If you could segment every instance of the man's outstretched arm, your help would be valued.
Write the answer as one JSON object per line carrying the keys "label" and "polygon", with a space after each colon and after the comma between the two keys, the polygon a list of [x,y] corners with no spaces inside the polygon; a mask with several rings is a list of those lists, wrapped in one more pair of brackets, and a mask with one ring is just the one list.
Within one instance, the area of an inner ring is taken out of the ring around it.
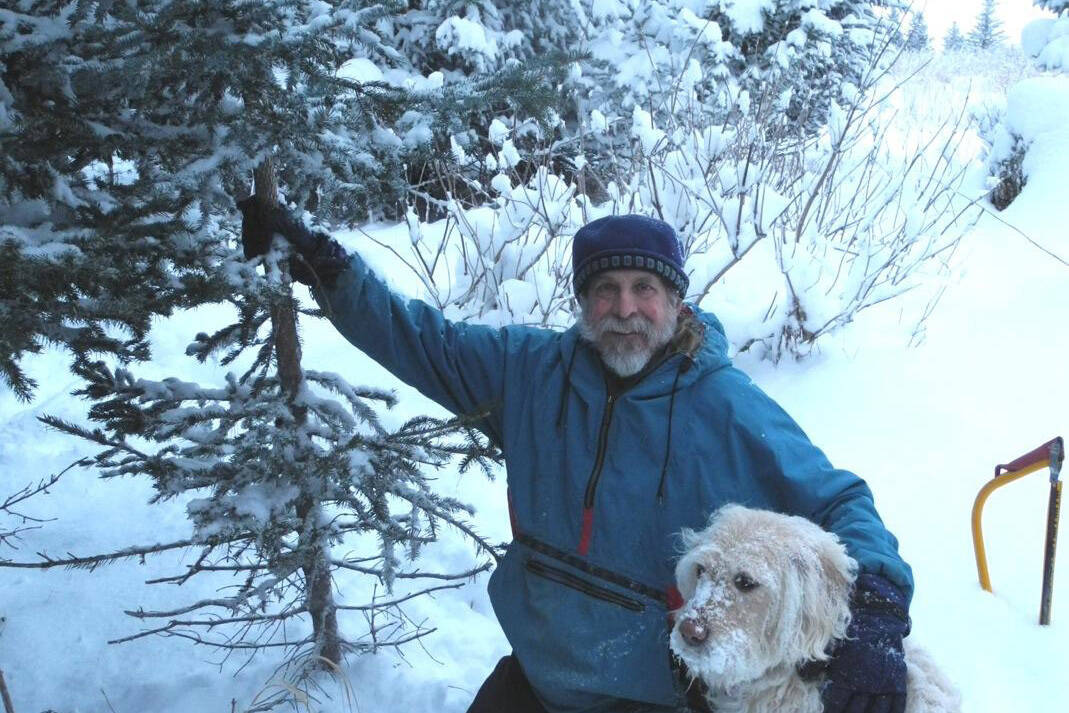
{"label": "man's outstretched arm", "polygon": [[247,258],[266,252],[271,232],[282,235],[293,247],[296,254],[291,264],[294,278],[309,285],[322,310],[347,340],[405,382],[457,415],[488,414],[480,419],[491,436],[501,443],[499,407],[503,398],[508,331],[449,321],[436,309],[418,300],[409,300],[394,294],[358,255],[351,255],[325,233],[314,232],[283,209],[262,209],[250,202],[242,202],[243,240]]}

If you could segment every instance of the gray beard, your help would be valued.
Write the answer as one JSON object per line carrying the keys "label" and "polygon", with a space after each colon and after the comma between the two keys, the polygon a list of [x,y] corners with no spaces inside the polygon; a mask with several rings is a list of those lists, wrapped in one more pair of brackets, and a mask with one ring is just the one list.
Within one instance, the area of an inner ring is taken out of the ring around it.
{"label": "gray beard", "polygon": [[[675,334],[678,325],[679,313],[673,313],[660,327],[639,314],[626,319],[606,316],[597,324],[590,324],[586,310],[581,308],[578,324],[581,337],[590,343],[598,353],[606,367],[618,376],[626,378],[638,373],[648,364],[652,357],[667,345]],[[612,331],[640,333],[646,337],[647,346],[637,349],[628,346],[625,340],[615,339],[607,333]]]}

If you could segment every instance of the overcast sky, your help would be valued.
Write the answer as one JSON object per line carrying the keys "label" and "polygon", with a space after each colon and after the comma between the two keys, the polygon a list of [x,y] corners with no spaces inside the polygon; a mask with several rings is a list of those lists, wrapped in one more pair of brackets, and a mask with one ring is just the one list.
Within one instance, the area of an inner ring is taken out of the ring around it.
{"label": "overcast sky", "polygon": [[[929,27],[929,34],[937,48],[941,47],[943,38],[952,23],[956,21],[965,35],[974,27],[976,19],[983,4],[983,0],[915,0],[915,6],[923,11]],[[1019,45],[1021,28],[1031,20],[1042,17],[1053,17],[1053,14],[1035,7],[1030,0],[997,0],[996,4],[998,17],[1002,20],[1004,30],[1010,43]]]}

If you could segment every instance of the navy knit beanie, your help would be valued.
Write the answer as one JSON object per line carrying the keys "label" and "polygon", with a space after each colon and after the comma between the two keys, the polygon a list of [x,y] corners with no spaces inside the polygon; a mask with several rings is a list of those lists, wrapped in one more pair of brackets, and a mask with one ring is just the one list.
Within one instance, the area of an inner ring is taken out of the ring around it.
{"label": "navy knit beanie", "polygon": [[611,269],[636,269],[648,271],[660,275],[684,297],[690,281],[683,268],[682,247],[672,227],[663,221],[644,216],[631,214],[608,216],[590,222],[577,231],[573,239],[573,286],[576,295],[581,295],[590,279],[597,274]]}

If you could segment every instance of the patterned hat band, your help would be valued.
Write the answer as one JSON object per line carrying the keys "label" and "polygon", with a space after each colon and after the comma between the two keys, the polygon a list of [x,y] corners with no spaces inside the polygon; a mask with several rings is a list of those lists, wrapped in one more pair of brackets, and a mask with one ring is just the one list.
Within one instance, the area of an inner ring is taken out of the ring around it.
{"label": "patterned hat band", "polygon": [[573,286],[577,295],[582,293],[588,281],[594,276],[604,271],[616,269],[638,269],[651,272],[660,276],[676,289],[680,296],[685,296],[689,283],[689,277],[675,266],[660,258],[648,255],[635,254],[634,252],[617,252],[613,255],[602,252],[587,259],[577,269],[573,277]]}

